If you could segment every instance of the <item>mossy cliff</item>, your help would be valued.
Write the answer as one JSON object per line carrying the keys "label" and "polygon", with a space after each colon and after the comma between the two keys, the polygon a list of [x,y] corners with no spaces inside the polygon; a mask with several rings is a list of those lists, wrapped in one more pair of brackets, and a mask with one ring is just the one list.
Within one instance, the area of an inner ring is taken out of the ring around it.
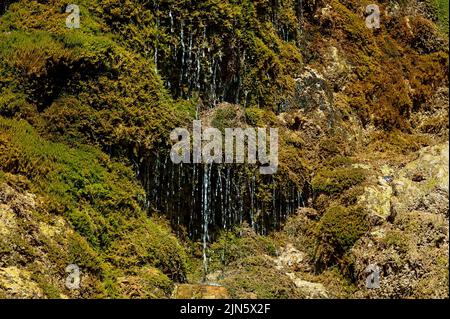
{"label": "mossy cliff", "polygon": [[[74,0],[81,10],[80,28],[66,28],[66,1],[4,1],[0,5],[0,297],[60,298],[153,298],[205,296],[217,295],[248,298],[407,297],[448,297],[448,199],[448,159],[443,152],[448,142],[448,1],[435,0],[375,1],[380,10],[380,29],[367,28],[365,8],[374,1],[338,0],[299,1],[239,0],[220,1],[162,0]],[[176,168],[167,163],[172,128],[190,126],[195,117],[214,127],[277,127],[279,131],[279,171],[268,179],[245,167],[211,169],[216,210],[206,222],[210,232],[202,245],[192,230],[203,229],[203,213],[196,198],[206,192],[197,168]],[[76,263],[82,270],[82,288],[72,291],[65,286],[66,266]],[[377,263],[382,271],[381,289],[366,289],[365,268]],[[205,280],[223,285],[223,290],[196,286]],[[238,191],[239,197],[226,190],[226,180]],[[269,279],[261,283],[261,274]]]}

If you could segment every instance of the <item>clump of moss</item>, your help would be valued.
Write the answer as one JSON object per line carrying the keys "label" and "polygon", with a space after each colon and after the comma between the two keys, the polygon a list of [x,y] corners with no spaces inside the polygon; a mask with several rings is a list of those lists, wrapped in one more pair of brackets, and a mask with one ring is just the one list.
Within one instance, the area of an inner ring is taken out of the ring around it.
{"label": "clump of moss", "polygon": [[233,263],[249,256],[257,254],[265,254],[273,257],[276,253],[276,248],[275,244],[271,238],[259,235],[258,235],[252,230],[244,226],[243,228],[238,228],[233,231],[226,231],[222,232],[216,241],[210,246],[210,271],[221,270]]}
{"label": "clump of moss", "polygon": [[268,126],[272,124],[277,123],[277,120],[275,115],[273,112],[265,110],[260,108],[253,107],[249,107],[245,109],[245,113],[246,123],[249,125],[256,127],[263,127],[267,125]]}
{"label": "clump of moss", "polygon": [[317,226],[317,245],[315,257],[316,263],[319,268],[337,263],[341,260],[344,255],[354,244],[359,238],[369,230],[369,223],[367,217],[367,213],[363,208],[356,206],[347,207],[339,206],[334,206],[329,208],[321,219]]}
{"label": "clump of moss", "polygon": [[121,232],[108,248],[106,254],[108,260],[118,267],[132,268],[137,266],[150,265],[159,269],[174,281],[181,282],[185,281],[186,277],[186,269],[187,257],[183,248],[178,242],[176,238],[165,228],[163,224],[158,223],[152,219],[141,218],[133,223],[124,226]]}
{"label": "clump of moss", "polygon": [[[275,269],[269,260],[263,256],[250,256],[235,262],[231,271],[221,283],[228,289],[232,298],[246,298],[277,299],[300,298],[299,293],[291,279],[282,272]],[[264,278],[262,281],[262,275]]]}
{"label": "clump of moss", "polygon": [[169,298],[174,286],[172,281],[158,269],[149,267],[144,267],[136,272],[116,279],[118,283],[117,286],[120,296],[126,298],[152,299],[159,298]]}
{"label": "clump of moss", "polygon": [[330,195],[342,192],[342,191],[359,184],[365,179],[365,173],[363,169],[359,168],[337,168],[335,169],[326,169],[319,171],[315,177],[312,180],[311,184],[314,191],[318,193],[324,193]]}
{"label": "clump of moss", "polygon": [[408,250],[409,240],[408,235],[401,231],[396,229],[392,229],[387,232],[384,237],[383,240],[386,244],[386,245],[391,246],[398,250],[398,251],[402,253],[406,253]]}
{"label": "clump of moss", "polygon": [[223,130],[226,128],[232,128],[240,126],[238,113],[241,112],[237,106],[229,105],[224,105],[215,109],[211,123],[212,126],[221,130]]}

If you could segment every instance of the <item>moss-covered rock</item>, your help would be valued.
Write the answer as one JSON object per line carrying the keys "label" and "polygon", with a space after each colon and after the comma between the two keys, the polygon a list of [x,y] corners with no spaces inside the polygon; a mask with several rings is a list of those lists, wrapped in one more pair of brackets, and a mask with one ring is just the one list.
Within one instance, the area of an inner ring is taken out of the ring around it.
{"label": "moss-covered rock", "polygon": [[367,213],[362,207],[351,207],[347,208],[340,206],[335,206],[328,209],[318,224],[317,229],[318,246],[316,252],[316,263],[321,267],[339,262],[345,253],[354,245],[357,240],[369,230],[369,224],[367,218]]}
{"label": "moss-covered rock", "polygon": [[343,191],[362,182],[365,177],[363,169],[357,168],[338,168],[334,170],[327,170],[319,171],[317,175],[313,178],[312,183],[313,190],[320,194],[321,193],[330,194],[339,193]]}

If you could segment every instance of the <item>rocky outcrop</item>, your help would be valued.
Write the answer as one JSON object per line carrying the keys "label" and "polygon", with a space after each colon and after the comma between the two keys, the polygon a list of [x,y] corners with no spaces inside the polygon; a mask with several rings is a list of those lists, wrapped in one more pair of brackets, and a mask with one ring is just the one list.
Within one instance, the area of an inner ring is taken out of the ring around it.
{"label": "rocky outcrop", "polygon": [[[449,177],[448,173],[449,157],[449,145],[446,143],[422,149],[418,154],[417,158],[393,174],[391,182],[381,178],[379,185],[367,188],[361,203],[365,203],[371,215],[379,218],[372,231],[354,246],[351,253],[355,260],[355,275],[358,288],[356,297],[382,297],[386,298],[425,297],[448,298],[448,250],[449,226],[448,213]],[[366,279],[371,274],[367,271],[370,266],[378,267],[379,273],[373,274],[379,277],[379,287],[366,286]]]}
{"label": "rocky outcrop", "polygon": [[292,244],[288,243],[285,247],[281,249],[279,256],[273,259],[273,261],[277,270],[284,271],[287,276],[291,279],[299,291],[299,295],[307,299],[317,299],[328,298],[329,294],[323,284],[305,280],[301,278],[301,271],[309,268],[305,259],[305,254],[297,249]]}
{"label": "rocky outcrop", "polygon": [[68,265],[80,258],[91,258],[93,266],[96,258],[87,250],[77,256],[79,247],[83,242],[74,232],[66,221],[60,216],[52,216],[41,210],[38,197],[29,192],[14,188],[6,184],[0,184],[0,298],[58,298],[81,297],[97,293],[101,290],[98,286],[98,278],[88,269],[82,269],[82,284],[81,289],[71,290],[66,287],[66,278],[68,274],[64,271]]}
{"label": "rocky outcrop", "polygon": [[312,282],[300,279],[295,273],[287,273],[288,277],[292,280],[297,288],[301,291],[301,296],[302,294],[303,298],[310,299],[322,299],[329,298],[329,294],[323,284],[319,283]]}

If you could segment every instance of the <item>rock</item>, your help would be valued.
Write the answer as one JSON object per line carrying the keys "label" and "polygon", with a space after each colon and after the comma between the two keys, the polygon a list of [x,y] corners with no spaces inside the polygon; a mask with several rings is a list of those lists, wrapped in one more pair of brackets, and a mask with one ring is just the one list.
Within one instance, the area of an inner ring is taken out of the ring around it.
{"label": "rock", "polygon": [[327,115],[331,117],[334,113],[333,106],[333,94],[327,83],[326,79],[317,70],[307,67],[306,67],[303,73],[296,80],[296,93],[295,102],[297,102],[299,107],[308,111],[314,111],[319,112],[323,116]]}
{"label": "rock", "polygon": [[11,231],[15,229],[17,227],[17,223],[15,218],[15,214],[4,205],[0,204],[0,236],[5,237],[11,234]]}
{"label": "rock", "polygon": [[284,113],[287,112],[293,113],[294,117],[298,119],[298,127],[304,130],[313,130],[316,137],[333,126],[337,118],[337,111],[334,107],[333,98],[333,92],[324,76],[316,70],[308,67],[306,67],[304,71],[299,77],[295,79],[296,89],[293,96],[283,103],[284,107],[279,110],[282,122],[288,123],[293,121],[287,121]]}
{"label": "rock", "polygon": [[339,52],[338,48],[331,46],[328,50],[328,54],[325,54],[325,62],[327,66],[324,73],[328,83],[333,87],[335,92],[343,89],[348,79],[349,74],[352,70],[351,66],[348,63],[345,58],[345,55]]}
{"label": "rock", "polygon": [[[358,290],[354,297],[401,298],[448,298],[448,262],[449,258],[448,245],[449,238],[448,203],[448,166],[449,162],[448,143],[422,149],[415,159],[393,174],[393,181],[389,184],[381,178],[378,183],[367,188],[365,193],[360,199],[360,204],[365,204],[372,216],[379,216],[379,222],[370,233],[359,240],[350,251],[354,262],[354,276],[357,280]],[[366,287],[367,269],[371,265],[378,265],[380,282],[379,288]],[[386,222],[386,216],[396,217]]]}
{"label": "rock", "polygon": [[176,299],[225,299],[229,298],[229,294],[227,289],[225,287],[217,285],[190,284],[179,284],[175,286],[172,297]]}
{"label": "rock", "polygon": [[209,282],[217,282],[222,279],[224,275],[222,271],[214,271],[216,272],[208,273],[206,276],[206,281]]}
{"label": "rock", "polygon": [[285,248],[281,249],[281,254],[276,258],[274,259],[275,267],[279,270],[285,269],[296,270],[300,269],[305,258],[305,254],[295,248],[292,244],[288,243]]}
{"label": "rock", "polygon": [[391,215],[391,198],[393,193],[392,188],[387,181],[381,178],[378,185],[369,186],[365,188],[364,194],[358,198],[358,203],[366,208],[369,214],[369,218],[371,219],[371,224],[377,225],[387,220]]}
{"label": "rock", "polygon": [[315,283],[303,280],[297,277],[298,276],[294,273],[287,273],[288,277],[289,276],[296,286],[307,299],[324,299],[329,297],[327,291],[323,285],[319,283]]}
{"label": "rock", "polygon": [[34,210],[36,205],[35,199],[35,195],[27,192],[21,193],[18,192],[8,185],[3,183],[0,187],[0,208],[2,205],[4,210],[7,205],[15,213],[20,216],[25,216],[24,212],[28,210]]}
{"label": "rock", "polygon": [[286,276],[292,281],[299,292],[299,295],[305,298],[311,299],[324,298],[328,298],[328,294],[327,291],[323,285],[319,283],[315,283],[301,279],[301,271],[310,271],[310,265],[309,265],[305,254],[294,247],[291,243],[287,243],[285,247],[281,249],[278,257],[273,259],[273,263],[275,264],[275,268],[280,271],[283,271]]}
{"label": "rock", "polygon": [[417,159],[407,164],[399,173],[393,184],[394,189],[397,199],[395,207],[395,211],[416,210],[436,214],[444,214],[448,216],[449,200],[448,202],[449,186],[449,174],[448,170],[449,160],[449,145],[447,143],[425,148],[420,151]]}

